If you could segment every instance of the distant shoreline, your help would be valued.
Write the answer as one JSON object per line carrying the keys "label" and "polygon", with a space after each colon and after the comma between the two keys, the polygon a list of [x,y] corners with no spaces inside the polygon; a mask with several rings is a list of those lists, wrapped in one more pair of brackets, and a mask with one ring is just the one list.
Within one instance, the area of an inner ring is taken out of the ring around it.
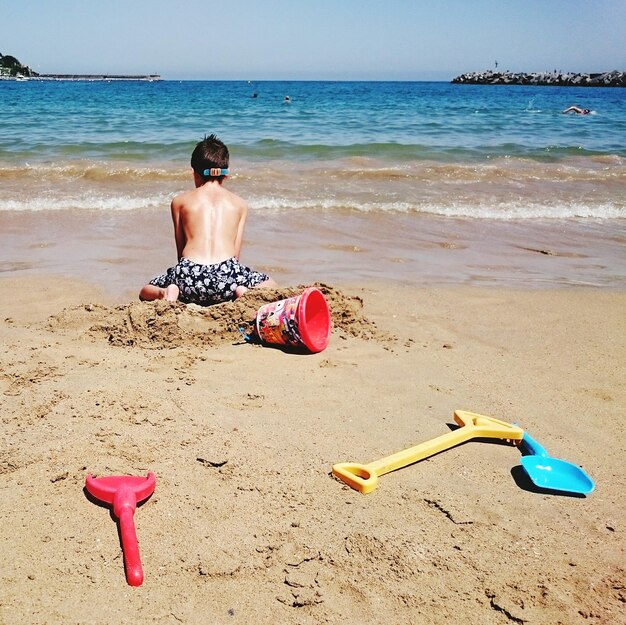
{"label": "distant shoreline", "polygon": [[90,74],[38,74],[27,76],[20,75],[12,76],[0,76],[0,80],[27,81],[87,81],[91,82],[98,81],[135,81],[154,82],[163,80],[159,74],[141,75],[112,75]]}
{"label": "distant shoreline", "polygon": [[452,79],[451,84],[466,84],[499,85],[503,84],[516,85],[559,86],[588,87],[626,87],[626,72],[614,70],[610,72],[598,73],[544,72],[527,73],[501,72],[489,70],[485,71],[465,73]]}

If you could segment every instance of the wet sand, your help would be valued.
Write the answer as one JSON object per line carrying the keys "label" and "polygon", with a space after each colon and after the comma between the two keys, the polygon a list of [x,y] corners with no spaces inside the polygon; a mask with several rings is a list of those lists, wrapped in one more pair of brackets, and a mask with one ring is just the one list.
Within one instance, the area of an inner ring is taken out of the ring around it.
{"label": "wet sand", "polygon": [[[365,214],[352,211],[326,213],[320,212],[267,213],[252,211],[242,254],[242,262],[272,274],[283,286],[320,280],[340,284],[376,281],[415,286],[491,286],[522,289],[582,287],[626,289],[626,227],[624,220],[584,221],[516,221],[452,219],[420,214]],[[36,276],[45,273],[84,279],[100,285],[107,292],[121,294],[121,301],[134,297],[144,283],[176,262],[169,210],[0,212],[0,271],[6,276]]]}

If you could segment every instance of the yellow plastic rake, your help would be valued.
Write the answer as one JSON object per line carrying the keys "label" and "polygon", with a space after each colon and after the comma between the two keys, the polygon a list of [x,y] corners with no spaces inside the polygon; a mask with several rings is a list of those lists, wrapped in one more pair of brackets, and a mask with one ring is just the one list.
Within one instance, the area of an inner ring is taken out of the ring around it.
{"label": "yellow plastic rake", "polygon": [[355,489],[365,494],[374,491],[378,484],[378,477],[417,462],[474,438],[493,438],[515,440],[521,440],[524,434],[523,430],[516,426],[494,418],[457,409],[454,413],[454,421],[462,427],[431,440],[365,465],[356,463],[343,463],[335,464],[332,469],[333,475]]}

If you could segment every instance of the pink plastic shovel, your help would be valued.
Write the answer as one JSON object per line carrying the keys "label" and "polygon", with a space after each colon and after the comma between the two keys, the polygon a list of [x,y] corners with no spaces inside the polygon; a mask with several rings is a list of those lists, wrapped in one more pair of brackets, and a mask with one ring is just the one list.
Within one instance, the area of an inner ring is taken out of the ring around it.
{"label": "pink plastic shovel", "polygon": [[137,504],[150,496],[154,491],[156,484],[155,473],[149,472],[146,477],[134,476],[111,476],[95,478],[88,474],[86,480],[86,489],[94,497],[99,500],[112,505],[114,514],[118,518],[127,579],[128,584],[132,586],[140,586],[144,579],[134,521],[134,514]]}

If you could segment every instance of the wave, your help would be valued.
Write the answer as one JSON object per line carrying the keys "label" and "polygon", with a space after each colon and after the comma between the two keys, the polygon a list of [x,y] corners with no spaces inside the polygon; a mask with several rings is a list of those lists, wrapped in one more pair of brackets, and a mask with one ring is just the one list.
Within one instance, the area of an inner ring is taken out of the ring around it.
{"label": "wave", "polygon": [[[478,204],[466,202],[445,203],[427,202],[416,204],[401,201],[393,202],[374,201],[357,203],[332,199],[322,199],[314,201],[275,197],[258,198],[249,199],[250,209],[258,213],[269,212],[327,212],[339,214],[343,212],[378,213],[405,213],[438,215],[442,217],[505,220],[522,220],[539,219],[552,220],[575,219],[626,219],[626,209],[610,204],[591,205],[580,203],[547,205],[543,203],[496,202],[489,204]],[[70,210],[93,211],[131,211],[143,209],[164,209],[169,206],[170,196],[160,195],[152,197],[130,197],[126,196],[108,197],[54,198],[37,197],[21,200],[0,200],[0,211],[57,211]]]}
{"label": "wave", "polygon": [[83,196],[77,197],[62,197],[52,198],[43,196],[21,199],[0,199],[0,211],[61,211],[65,210],[102,211],[120,211],[162,207],[168,207],[172,196],[164,195],[158,195],[151,197],[109,196]]}
{"label": "wave", "polygon": [[490,205],[482,205],[478,207],[474,205],[460,204],[449,206],[434,206],[424,211],[433,214],[448,217],[456,217],[501,220],[537,220],[594,219],[600,220],[613,219],[626,219],[626,210],[611,204],[591,205],[580,203],[574,203],[567,205],[558,205],[551,206],[541,203],[518,203],[514,202],[508,203],[503,202]]}
{"label": "wave", "polygon": [[[352,212],[378,214],[393,213],[438,215],[444,217],[508,220],[543,219],[626,219],[626,203],[624,199],[587,201],[574,198],[559,198],[548,196],[541,198],[500,195],[485,197],[478,194],[425,194],[421,197],[408,198],[400,194],[363,193],[359,196],[348,193],[315,193],[305,197],[302,193],[278,193],[266,188],[245,195],[251,211],[261,214],[265,212],[277,213],[316,212],[341,214]],[[173,194],[168,191],[150,193],[130,192],[104,193],[99,191],[63,193],[52,194],[48,191],[44,193],[23,193],[18,197],[0,197],[0,211],[57,211],[70,210],[93,211],[129,211],[145,209],[167,210]]]}
{"label": "wave", "polygon": [[[503,158],[472,163],[425,161],[390,162],[369,156],[350,157],[324,161],[270,162],[239,159],[233,170],[229,188],[249,201],[252,207],[262,211],[340,211],[426,213],[444,216],[501,219],[566,219],[583,218],[612,219],[626,217],[626,159],[615,154],[589,157],[576,156],[554,163],[539,163],[531,159]],[[130,210],[168,206],[172,196],[192,186],[190,170],[170,162],[152,162],[142,165],[116,161],[83,160],[28,164],[0,163],[0,211],[79,210]]]}
{"label": "wave", "polygon": [[[485,159],[504,158],[519,158],[530,159],[540,162],[556,162],[571,157],[595,157],[608,155],[606,151],[587,149],[579,145],[549,145],[539,146],[531,144],[508,142],[502,144],[470,142],[465,145],[449,144],[435,139],[430,143],[404,143],[396,142],[384,143],[378,142],[335,144],[311,144],[271,139],[265,139],[253,143],[236,146],[236,153],[243,158],[258,159],[280,159],[301,161],[322,160],[333,160],[354,157],[375,157],[380,159],[398,161],[417,160],[421,161],[428,160],[439,162],[478,162]],[[620,145],[615,144],[613,152],[619,157],[626,158],[626,150]]]}
{"label": "wave", "polygon": [[68,163],[41,163],[0,166],[0,181],[20,180],[26,182],[36,181],[40,182],[73,181],[81,180],[119,183],[141,181],[182,181],[189,177],[187,172],[179,168],[146,166],[142,167],[133,166],[116,163],[75,161]]}
{"label": "wave", "polygon": [[565,204],[549,204],[537,202],[499,201],[488,203],[456,202],[445,203],[441,202],[423,202],[418,204],[400,201],[395,202],[377,201],[355,203],[328,198],[315,201],[270,197],[261,198],[257,197],[249,200],[250,207],[255,211],[285,212],[304,211],[380,213],[418,213],[450,217],[501,220],[516,220],[539,219],[555,220],[570,219],[626,219],[626,208],[609,203],[591,205],[580,202]]}
{"label": "wave", "polygon": [[108,141],[104,135],[100,136],[96,133],[93,139],[74,143],[70,141],[62,142],[58,140],[47,143],[41,143],[20,138],[13,141],[3,140],[0,144],[0,159],[8,161],[28,161],[35,162],[61,160],[116,160],[134,162],[143,162],[161,159],[165,161],[172,159],[187,161],[194,146],[194,142],[184,141],[175,141],[168,143],[161,143],[146,141],[125,140],[119,141]]}
{"label": "wave", "polygon": [[[231,179],[246,182],[273,177],[277,179],[302,178],[351,181],[364,178],[381,182],[405,181],[426,184],[445,182],[462,184],[467,183],[509,180],[523,183],[534,181],[570,182],[587,181],[598,183],[614,182],[626,185],[626,159],[614,154],[584,158],[573,158],[553,164],[539,163],[532,160],[516,158],[503,158],[474,163],[443,163],[425,160],[391,164],[372,156],[352,157],[316,163],[299,162],[259,163],[241,161],[233,166]],[[0,181],[8,182],[12,181],[50,183],[83,181],[114,184],[135,183],[190,183],[190,168],[170,164],[137,166],[125,163],[82,161],[65,163],[33,163],[0,165]]]}
{"label": "wave", "polygon": [[386,181],[403,180],[410,180],[417,183],[436,184],[441,182],[456,183],[477,183],[500,182],[507,180],[523,183],[537,181],[564,182],[620,182],[626,185],[626,159],[616,156],[602,156],[587,158],[577,158],[552,164],[540,163],[532,160],[516,158],[495,159],[480,163],[452,163],[416,162],[387,166],[375,161],[354,160],[343,167],[327,172],[328,177],[348,180],[363,177],[370,179]]}
{"label": "wave", "polygon": [[[320,180],[343,182],[400,182],[431,185],[484,183],[508,181],[521,184],[539,181],[558,183],[592,182],[598,184],[608,183],[626,185],[626,158],[615,155],[606,155],[587,157],[573,157],[554,163],[541,163],[531,159],[515,158],[488,159],[473,163],[459,162],[445,163],[429,160],[386,161],[378,156],[366,155],[311,162],[301,161],[257,162],[240,159],[231,166],[231,179],[243,183],[265,180],[287,181]],[[190,184],[190,168],[169,162],[140,165],[125,162],[81,160],[37,163],[0,163],[0,181],[31,184],[93,183],[114,185],[155,183],[172,186]]]}
{"label": "wave", "polygon": [[[573,157],[600,157],[608,154],[626,158],[626,149],[618,142],[604,150],[596,150],[577,145],[561,145],[551,144],[538,146],[532,143],[516,142],[480,142],[480,138],[460,139],[455,144],[450,136],[438,138],[434,136],[424,143],[411,143],[391,141],[312,143],[295,140],[263,139],[258,141],[234,143],[229,146],[234,165],[238,159],[256,161],[283,161],[308,163],[318,161],[333,161],[360,157],[375,158],[388,162],[428,161],[444,163],[479,163],[483,160],[505,158],[522,158],[544,163],[554,163]],[[100,142],[96,140],[77,143],[48,144],[30,143],[21,140],[13,144],[0,142],[0,160],[10,162],[83,161],[87,160],[128,162],[134,164],[161,161],[173,164],[188,163],[195,141],[160,143],[133,141]]]}

